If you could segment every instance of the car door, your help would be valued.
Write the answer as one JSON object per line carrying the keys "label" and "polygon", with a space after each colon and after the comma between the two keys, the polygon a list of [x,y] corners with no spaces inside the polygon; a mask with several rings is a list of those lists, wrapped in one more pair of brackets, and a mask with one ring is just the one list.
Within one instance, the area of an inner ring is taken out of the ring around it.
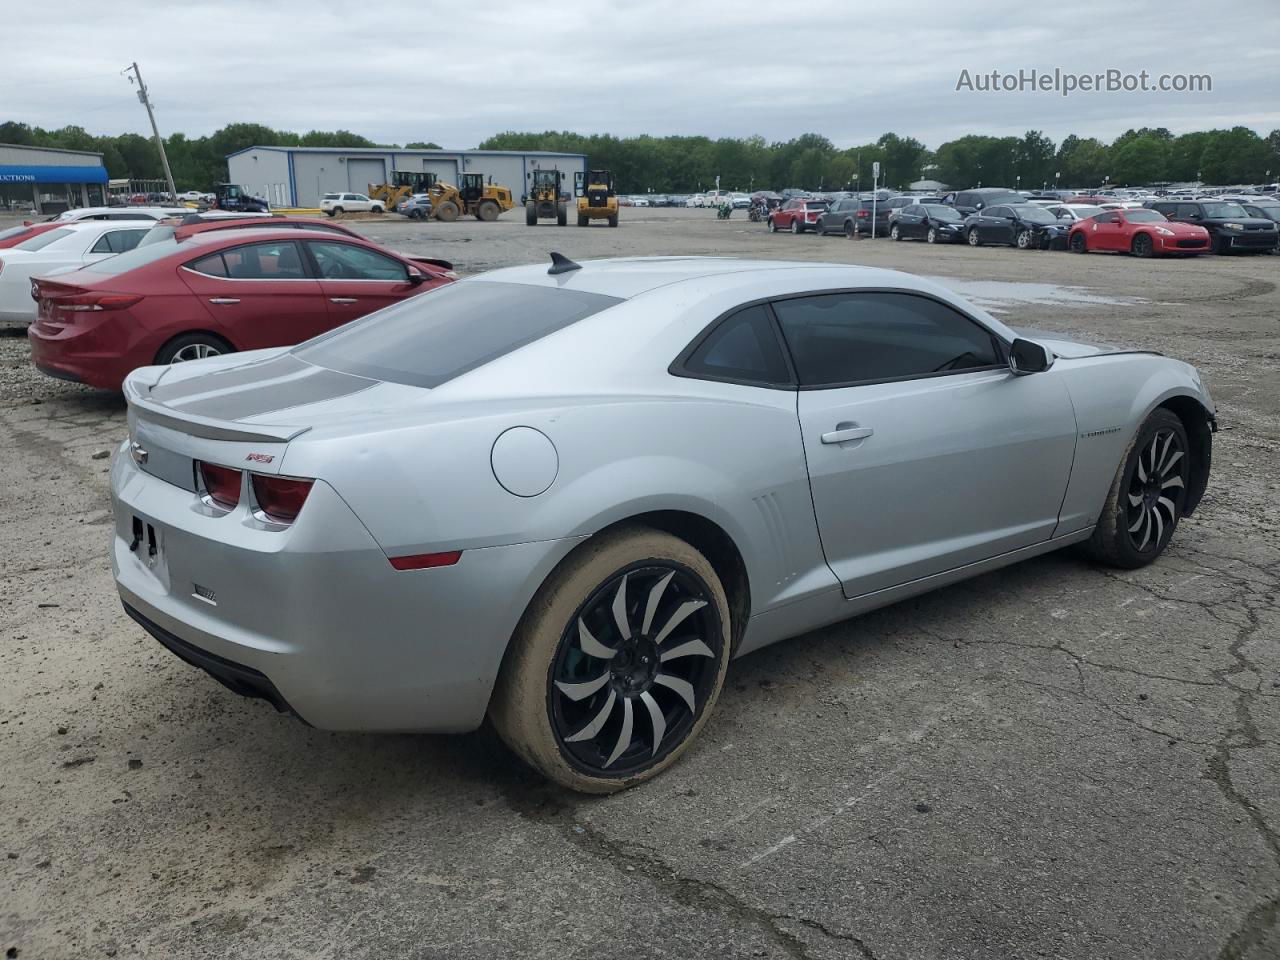
{"label": "car door", "polygon": [[227,246],[193,258],[178,270],[181,276],[213,320],[238,349],[243,350],[295,344],[327,330],[332,325],[320,284],[313,276],[297,239],[264,241]]}
{"label": "car door", "polygon": [[1088,244],[1091,249],[1100,250],[1111,250],[1124,249],[1128,246],[1123,243],[1123,227],[1120,221],[1120,217],[1114,212],[1108,212],[1094,217],[1088,226]]}
{"label": "car door", "polygon": [[312,259],[330,321],[330,326],[337,326],[389,305],[426,289],[419,283],[411,283],[407,266],[399,260],[360,244],[336,239],[308,239],[303,241]]}
{"label": "car door", "polygon": [[983,240],[989,242],[1012,243],[1014,236],[1015,222],[1013,210],[1006,206],[998,205],[985,210],[981,211],[982,219],[981,235]]}
{"label": "car door", "polygon": [[1076,430],[1073,408],[1064,383],[1053,371],[1017,377],[1007,368],[1005,345],[980,323],[947,304],[916,292],[866,291],[815,295],[776,301],[773,307],[800,380],[797,405],[816,516],[826,557],[850,599],[1042,542],[1054,533],[1073,458]]}
{"label": "car door", "polygon": [[927,228],[927,215],[924,207],[918,204],[913,204],[905,207],[899,213],[897,220],[899,227],[900,235],[914,239],[922,238]]}

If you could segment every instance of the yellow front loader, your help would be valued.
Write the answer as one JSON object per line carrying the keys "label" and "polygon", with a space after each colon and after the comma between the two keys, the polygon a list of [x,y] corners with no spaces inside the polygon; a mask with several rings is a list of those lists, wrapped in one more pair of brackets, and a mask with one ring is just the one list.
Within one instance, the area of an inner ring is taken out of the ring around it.
{"label": "yellow front loader", "polygon": [[607,220],[609,227],[617,227],[619,207],[611,170],[592,170],[586,174],[579,172],[575,174],[575,194],[577,198],[577,225],[581,227],[588,226],[593,219]]}

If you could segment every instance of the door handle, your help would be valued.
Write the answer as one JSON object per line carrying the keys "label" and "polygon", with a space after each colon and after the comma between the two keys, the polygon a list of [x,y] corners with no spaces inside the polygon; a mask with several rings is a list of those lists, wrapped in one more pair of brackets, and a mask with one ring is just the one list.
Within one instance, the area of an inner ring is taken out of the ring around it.
{"label": "door handle", "polygon": [[874,434],[874,429],[867,427],[850,426],[822,434],[821,441],[825,444],[836,444],[852,440],[858,440],[870,437]]}
{"label": "door handle", "polygon": [[214,297],[209,299],[209,303],[217,305],[232,305],[237,304],[241,301],[237,298]]}
{"label": "door handle", "polygon": [[358,298],[350,297],[331,297],[329,302],[336,304],[350,304],[358,302]]}

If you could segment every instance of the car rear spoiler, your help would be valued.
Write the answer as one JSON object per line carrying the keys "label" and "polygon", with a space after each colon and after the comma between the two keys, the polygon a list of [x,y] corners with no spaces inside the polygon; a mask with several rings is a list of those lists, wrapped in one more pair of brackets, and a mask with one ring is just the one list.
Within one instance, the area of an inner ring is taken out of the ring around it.
{"label": "car rear spoiler", "polygon": [[[126,379],[123,389],[131,414],[152,423],[205,439],[239,442],[263,442],[286,443],[311,429],[311,426],[298,426],[258,424],[243,426],[194,414],[182,412],[152,400],[146,395],[158,381],[159,376],[148,382],[136,372]],[[160,375],[167,371],[159,370]]]}
{"label": "car rear spoiler", "polygon": [[440,267],[446,270],[453,270],[455,265],[451,262],[443,259],[415,256],[411,255],[407,258],[414,262],[428,264]]}

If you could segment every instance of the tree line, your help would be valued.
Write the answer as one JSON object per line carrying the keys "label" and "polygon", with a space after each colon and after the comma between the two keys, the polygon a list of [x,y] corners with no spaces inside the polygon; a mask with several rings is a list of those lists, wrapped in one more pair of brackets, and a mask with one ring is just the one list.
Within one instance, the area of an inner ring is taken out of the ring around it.
{"label": "tree line", "polygon": [[[1273,182],[1280,177],[1280,129],[1263,137],[1245,126],[1175,135],[1165,127],[1131,129],[1109,143],[1090,137],[1069,136],[1057,144],[1040,131],[1030,130],[1020,137],[964,136],[930,149],[918,140],[888,132],[871,143],[840,149],[824,136],[811,133],[786,141],[768,142],[762,137],[732,138],[589,135],[563,131],[498,133],[479,144],[479,149],[584,153],[593,166],[612,169],[620,193],[685,193],[713,189],[718,175],[722,189],[749,190],[795,187],[812,190],[870,189],[874,162],[881,163],[881,185],[900,189],[917,180],[932,179],[954,186],[1086,187],[1106,183],[1135,186],[1179,182],[1234,184]],[[294,133],[251,123],[236,123],[205,137],[190,138],[178,132],[165,139],[166,150],[178,189],[207,189],[227,176],[226,155],[253,145],[400,148],[399,144],[380,144],[347,130]],[[110,178],[162,179],[161,163],[150,139],[134,133],[98,137],[75,125],[51,130],[14,122],[0,123],[0,142],[102,152]],[[404,143],[408,149],[439,149],[432,141]]]}

